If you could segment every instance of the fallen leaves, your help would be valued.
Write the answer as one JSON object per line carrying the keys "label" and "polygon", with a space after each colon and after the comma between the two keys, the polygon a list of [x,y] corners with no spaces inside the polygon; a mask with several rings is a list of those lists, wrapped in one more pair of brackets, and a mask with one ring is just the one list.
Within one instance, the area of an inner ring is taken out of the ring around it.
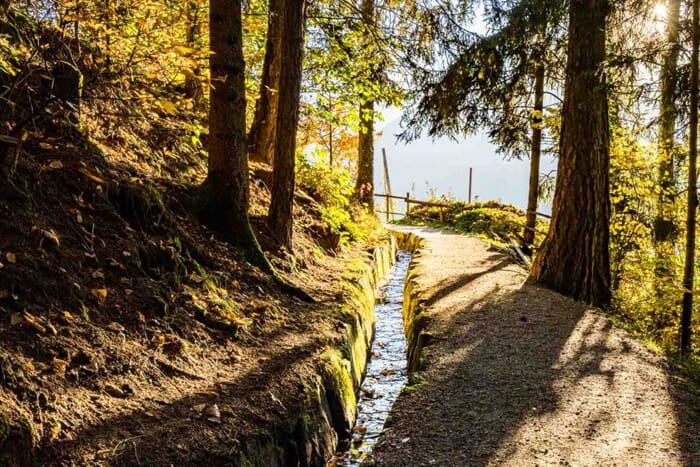
{"label": "fallen leaves", "polygon": [[177,336],[173,334],[156,334],[151,337],[151,342],[157,345],[163,345],[169,342],[173,342],[178,340]]}
{"label": "fallen leaves", "polygon": [[107,289],[103,288],[95,288],[91,289],[91,295],[97,300],[100,305],[104,305],[106,301],[108,293]]}
{"label": "fallen leaves", "polygon": [[62,376],[65,376],[66,371],[68,366],[68,362],[62,359],[56,358],[52,359],[52,364],[57,373]]}
{"label": "fallen leaves", "polygon": [[99,184],[104,184],[105,180],[93,174],[86,168],[82,167],[78,169],[79,172],[92,181]]}
{"label": "fallen leaves", "polygon": [[[205,416],[208,421],[216,424],[221,423],[222,413],[217,404],[208,405],[203,403],[202,404],[198,404],[192,407],[192,409],[199,414]],[[222,410],[230,415],[233,415],[233,411],[227,407]]]}
{"label": "fallen leaves", "polygon": [[44,240],[48,240],[52,242],[56,247],[60,247],[60,241],[59,237],[53,229],[43,229],[35,225],[31,230],[34,233],[38,233],[41,237],[39,245],[40,249],[41,248]]}
{"label": "fallen leaves", "polygon": [[8,263],[15,264],[17,260],[17,255],[11,252],[7,252],[5,256]]}
{"label": "fallen leaves", "polygon": [[49,441],[53,441],[57,439],[61,431],[62,427],[61,423],[57,421],[50,427],[49,432]]}
{"label": "fallen leaves", "polygon": [[55,335],[56,331],[55,328],[43,318],[34,315],[26,311],[19,313],[14,313],[11,315],[10,322],[11,326],[24,325],[33,329],[43,334],[47,332],[47,326]]}
{"label": "fallen leaves", "polygon": [[125,332],[126,331],[125,327],[120,324],[116,322],[111,322],[111,323],[107,325],[107,329],[114,332],[119,333]]}

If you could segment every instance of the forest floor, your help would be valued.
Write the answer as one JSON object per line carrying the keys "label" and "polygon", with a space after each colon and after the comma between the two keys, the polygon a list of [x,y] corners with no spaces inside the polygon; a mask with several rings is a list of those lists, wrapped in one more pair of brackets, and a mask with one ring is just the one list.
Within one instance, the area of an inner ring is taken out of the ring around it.
{"label": "forest floor", "polygon": [[417,383],[402,391],[374,453],[377,466],[468,465],[534,466],[539,465],[700,466],[700,410],[697,393],[665,361],[600,313],[553,292],[526,283],[526,271],[482,240],[434,229],[394,227],[398,230],[412,231],[426,239],[425,253],[417,259],[418,279],[434,338],[425,351],[425,370],[417,374]]}
{"label": "forest floor", "polygon": [[[338,247],[319,211],[320,205],[300,186],[295,195],[294,256],[282,251],[267,251],[281,276],[312,295],[317,303],[307,303],[282,292],[270,275],[249,264],[241,253],[197,221],[197,188],[206,174],[206,153],[183,128],[189,116],[152,115],[120,121],[118,125],[108,116],[131,112],[139,117],[139,110],[105,103],[85,106],[79,128],[64,119],[45,121],[0,170],[0,446],[0,465],[197,465],[230,461],[240,449],[240,441],[285,423],[305,406],[303,382],[319,374],[320,354],[344,335],[340,310],[345,301],[345,283],[354,273],[348,262],[366,257],[366,241]],[[271,196],[265,185],[270,170],[258,167],[251,177],[251,213],[253,226],[264,248],[272,237],[264,216]],[[112,88],[85,89],[101,97]]]}

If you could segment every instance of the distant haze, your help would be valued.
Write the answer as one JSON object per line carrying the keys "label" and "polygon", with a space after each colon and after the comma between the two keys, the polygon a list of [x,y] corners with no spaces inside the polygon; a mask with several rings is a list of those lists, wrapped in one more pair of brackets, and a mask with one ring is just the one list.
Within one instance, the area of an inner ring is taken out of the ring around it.
{"label": "distant haze", "polygon": [[[424,137],[407,144],[396,141],[396,135],[401,133],[400,112],[392,109],[383,112],[385,116],[391,118],[387,123],[376,125],[380,134],[375,140],[375,192],[384,192],[382,148],[386,148],[392,193],[403,197],[408,192],[419,199],[426,199],[431,188],[437,196],[448,194],[459,200],[467,200],[469,166],[473,168],[472,198],[476,197],[480,200],[498,200],[525,209],[527,204],[529,169],[529,159],[519,160],[505,160],[496,153],[496,147],[482,134],[456,140],[442,138],[434,140]],[[549,156],[542,156],[540,173],[548,173],[556,168],[556,159]],[[549,206],[541,206],[540,211],[549,212]]]}

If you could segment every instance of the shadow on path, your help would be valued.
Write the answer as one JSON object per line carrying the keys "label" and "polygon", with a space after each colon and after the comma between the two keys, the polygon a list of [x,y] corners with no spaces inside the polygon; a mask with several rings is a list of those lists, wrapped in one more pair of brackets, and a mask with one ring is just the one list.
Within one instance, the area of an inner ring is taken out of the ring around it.
{"label": "shadow on path", "polygon": [[[428,302],[435,343],[426,349],[427,369],[419,375],[423,382],[403,392],[393,409],[384,434],[375,451],[377,466],[577,465],[700,465],[698,400],[671,383],[664,362],[600,314],[558,294],[523,282],[526,274],[506,258],[471,251],[468,267],[484,267],[483,271],[451,280],[442,277]],[[440,243],[428,243],[438,258],[424,258],[423,270],[440,275]],[[449,250],[460,251],[460,245]]]}

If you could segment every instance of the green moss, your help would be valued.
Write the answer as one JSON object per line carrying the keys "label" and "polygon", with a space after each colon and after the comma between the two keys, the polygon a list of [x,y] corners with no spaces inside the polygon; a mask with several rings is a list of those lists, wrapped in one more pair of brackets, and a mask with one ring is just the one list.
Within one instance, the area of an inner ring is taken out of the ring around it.
{"label": "green moss", "polygon": [[[495,201],[469,203],[453,202],[446,208],[419,206],[412,209],[410,215],[396,222],[401,224],[437,227],[454,231],[478,236],[490,241],[494,241],[498,246],[503,246],[502,240],[512,237],[521,238],[525,222],[525,212],[514,206],[500,203]],[[541,243],[542,232],[547,232],[546,220],[538,219],[537,233],[535,243]]]}
{"label": "green moss", "polygon": [[6,439],[9,435],[11,430],[11,426],[10,421],[6,416],[2,415],[0,415],[0,443]]}
{"label": "green moss", "polygon": [[[332,440],[349,440],[356,415],[358,391],[366,366],[375,318],[374,311],[376,285],[389,269],[395,253],[396,241],[387,240],[380,248],[376,248],[368,255],[349,262],[345,274],[342,303],[334,312],[345,326],[345,334],[339,343],[327,347],[321,355],[319,362],[319,376],[302,381],[307,402],[305,409],[295,414],[291,414],[283,427],[244,442],[241,450],[240,466],[263,466],[277,463],[293,452],[300,456],[298,460],[315,465],[323,463],[326,452],[333,452],[336,448]],[[210,285],[206,277],[200,289],[213,293],[217,292],[217,287]],[[208,305],[200,296],[199,307]],[[306,460],[307,452],[312,457]]]}

